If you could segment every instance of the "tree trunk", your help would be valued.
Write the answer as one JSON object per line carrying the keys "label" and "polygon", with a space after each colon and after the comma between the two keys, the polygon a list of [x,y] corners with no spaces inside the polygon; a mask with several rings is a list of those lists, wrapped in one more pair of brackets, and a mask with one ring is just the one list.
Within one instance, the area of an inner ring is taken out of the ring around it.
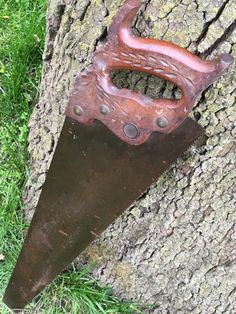
{"label": "tree trunk", "polygon": [[[160,303],[160,308],[150,313],[236,313],[235,285],[236,279],[235,259],[236,255],[235,194],[235,152],[235,97],[236,75],[235,66],[231,66],[230,70],[215,84],[204,93],[194,109],[194,118],[206,129],[206,137],[202,146],[194,146],[178,159],[171,169],[120,217],[79,259],[81,263],[99,258],[99,264],[92,274],[100,281],[113,287],[116,294],[123,298],[148,303]],[[32,217],[63,123],[63,113],[76,76],[91,62],[92,53],[105,35],[112,18],[123,1],[96,0],[48,0],[47,31],[40,99],[32,115],[30,123],[29,148],[31,159],[30,178],[26,185],[24,199],[26,206],[26,216],[28,220]],[[166,0],[150,1],[144,3],[142,11],[134,26],[136,32],[143,36],[168,40],[180,45],[206,58],[225,52],[230,53],[236,58],[235,31],[236,2],[232,0]],[[123,72],[115,76],[117,84],[144,92],[153,97],[172,95],[174,88],[157,78],[139,73]]]}

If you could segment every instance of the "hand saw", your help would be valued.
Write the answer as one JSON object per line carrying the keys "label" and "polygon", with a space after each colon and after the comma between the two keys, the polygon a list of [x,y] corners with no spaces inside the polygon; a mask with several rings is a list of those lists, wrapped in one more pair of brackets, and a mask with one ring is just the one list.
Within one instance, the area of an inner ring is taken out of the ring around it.
{"label": "hand saw", "polygon": [[[114,18],[105,43],[95,51],[91,65],[77,77],[65,114],[66,118],[54,156],[33,218],[21,252],[4,296],[4,301],[11,309],[22,309],[70,263],[136,199],[203,133],[203,129],[191,119],[188,115],[199,95],[216,80],[220,77],[232,62],[232,57],[226,53],[214,60],[205,61],[186,50],[171,43],[154,39],[138,38],[133,34],[132,23],[142,3],[142,0],[127,0]],[[162,78],[178,86],[181,91],[181,99],[153,99],[130,90],[117,88],[112,81],[112,72],[116,70],[131,70],[145,72]]]}

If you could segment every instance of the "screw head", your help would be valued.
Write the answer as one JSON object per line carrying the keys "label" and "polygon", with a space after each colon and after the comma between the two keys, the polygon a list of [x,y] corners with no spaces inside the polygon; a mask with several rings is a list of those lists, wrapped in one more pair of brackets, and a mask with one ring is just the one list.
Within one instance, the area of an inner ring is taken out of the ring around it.
{"label": "screw head", "polygon": [[132,139],[136,139],[139,135],[140,134],[139,130],[135,124],[131,123],[126,123],[128,124],[125,124],[123,129],[124,133],[128,138]]}
{"label": "screw head", "polygon": [[100,108],[100,113],[104,115],[107,115],[108,114],[110,110],[108,106],[106,105],[101,105]]}
{"label": "screw head", "polygon": [[81,116],[82,115],[84,111],[82,107],[78,105],[75,105],[74,108],[74,112],[77,116]]}
{"label": "screw head", "polygon": [[169,123],[168,119],[167,118],[163,116],[164,117],[161,117],[157,118],[156,123],[157,126],[161,128],[164,128],[168,127]]}

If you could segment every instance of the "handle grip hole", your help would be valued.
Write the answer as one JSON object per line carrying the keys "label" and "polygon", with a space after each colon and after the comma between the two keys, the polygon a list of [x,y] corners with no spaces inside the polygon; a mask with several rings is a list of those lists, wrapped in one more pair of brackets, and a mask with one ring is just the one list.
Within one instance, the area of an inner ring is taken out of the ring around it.
{"label": "handle grip hole", "polygon": [[181,90],[174,84],[159,77],[145,73],[141,72],[126,70],[116,71],[112,72],[112,79],[114,84],[119,88],[124,88],[132,90],[136,92],[139,92],[153,99],[170,99],[179,100],[182,95]]}

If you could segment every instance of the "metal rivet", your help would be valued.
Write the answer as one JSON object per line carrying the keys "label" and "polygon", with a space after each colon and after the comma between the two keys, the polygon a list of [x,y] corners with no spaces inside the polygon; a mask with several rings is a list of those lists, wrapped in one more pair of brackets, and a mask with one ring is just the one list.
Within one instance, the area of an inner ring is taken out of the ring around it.
{"label": "metal rivet", "polygon": [[136,125],[132,123],[128,123],[126,124],[125,124],[123,129],[124,133],[128,138],[132,139],[136,139],[139,135],[140,134],[139,130],[136,126]]}
{"label": "metal rivet", "polygon": [[163,116],[164,117],[159,117],[156,121],[157,126],[161,128],[166,128],[169,124],[169,122],[167,118]]}
{"label": "metal rivet", "polygon": [[100,108],[100,113],[104,115],[107,115],[108,114],[110,110],[108,106],[106,105],[101,105]]}
{"label": "metal rivet", "polygon": [[78,105],[75,105],[74,108],[74,112],[77,116],[81,116],[83,113],[84,112],[82,107]]}
{"label": "metal rivet", "polygon": [[223,62],[227,64],[231,64],[233,61],[233,57],[230,55],[225,53],[225,55],[224,53],[221,57],[221,62]]}

